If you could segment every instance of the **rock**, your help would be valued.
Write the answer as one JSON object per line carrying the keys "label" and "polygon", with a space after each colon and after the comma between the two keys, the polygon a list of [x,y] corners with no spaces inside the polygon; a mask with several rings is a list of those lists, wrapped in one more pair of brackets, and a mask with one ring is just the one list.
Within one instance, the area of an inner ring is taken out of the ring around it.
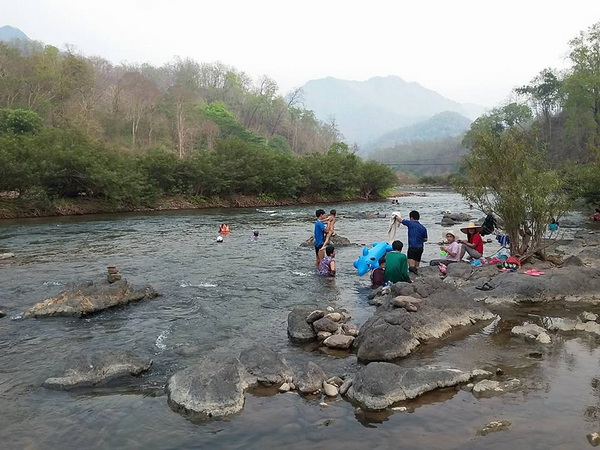
{"label": "rock", "polygon": [[335,322],[341,322],[343,317],[341,313],[337,312],[333,312],[323,316],[326,318]]}
{"label": "rock", "polygon": [[15,254],[13,253],[0,253],[0,260],[3,260],[13,258],[15,257]]}
{"label": "rock", "polygon": [[342,316],[342,320],[341,321],[345,323],[346,322],[347,322],[351,319],[351,315],[347,312],[345,311],[341,311]]}
{"label": "rock", "polygon": [[326,339],[331,336],[332,336],[332,333],[324,331],[319,331],[317,334],[317,339],[321,341],[325,340]]}
{"label": "rock", "polygon": [[580,320],[566,319],[559,319],[551,322],[547,327],[552,330],[569,331],[584,331],[597,334],[600,334],[600,324],[591,321],[589,322],[581,322]]}
{"label": "rock", "polygon": [[107,276],[107,280],[109,283],[113,283],[122,279],[122,277],[120,273],[116,273],[112,274],[110,272]]}
{"label": "rock", "polygon": [[598,317],[598,315],[594,313],[586,311],[585,311],[581,313],[580,317],[582,321],[582,322],[586,322],[590,321],[594,322],[597,321]]}
{"label": "rock", "polygon": [[241,411],[244,404],[244,392],[247,387],[255,383],[256,379],[248,374],[240,361],[236,358],[228,358],[226,359],[206,359],[197,364],[176,373],[169,379],[166,387],[169,404],[175,409],[179,409],[189,412],[198,413],[210,417],[219,417],[229,415]]}
{"label": "rock", "polygon": [[420,305],[420,300],[414,297],[406,296],[398,296],[393,299],[393,305],[400,308],[403,308],[410,312],[416,312]]}
{"label": "rock", "polygon": [[338,394],[338,389],[334,386],[324,381],[322,387],[323,385],[323,391],[327,397],[336,397]]}
{"label": "rock", "polygon": [[332,384],[338,387],[342,385],[343,384],[343,380],[339,377],[337,376],[333,376],[326,380],[327,383]]}
{"label": "rock", "polygon": [[256,378],[258,382],[272,384],[278,384],[286,381],[293,376],[293,372],[287,364],[278,353],[261,344],[257,344],[241,352],[239,359],[241,363],[245,366],[247,372]]}
{"label": "rock", "polygon": [[566,266],[583,267],[584,265],[583,261],[578,257],[573,255],[568,257],[562,263]]}
{"label": "rock", "polygon": [[327,377],[322,369],[316,364],[311,361],[308,361],[305,366],[303,372],[296,378],[294,383],[299,391],[303,393],[310,393],[315,392],[321,389],[323,383]]}
{"label": "rock", "polygon": [[295,308],[288,314],[288,337],[294,342],[300,342],[298,343],[308,342],[316,339],[317,335],[312,326],[307,323],[306,319],[313,309],[305,308]]}
{"label": "rock", "polygon": [[[408,355],[423,342],[441,338],[456,328],[470,325],[478,321],[491,319],[495,316],[487,309],[468,297],[456,287],[439,279],[429,278],[411,283],[397,283],[393,285],[390,293],[371,318],[366,321],[354,343],[359,360],[368,361],[387,361]],[[420,299],[420,309],[416,312],[408,312],[402,308],[396,308],[393,303],[393,298],[399,295],[409,296]]]}
{"label": "rock", "polygon": [[474,369],[472,372],[473,376],[476,377],[488,377],[492,376],[492,373],[488,371],[480,369]]}
{"label": "rock", "polygon": [[315,310],[310,313],[306,319],[307,323],[311,324],[315,321],[325,316],[325,312],[321,310]]}
{"label": "rock", "polygon": [[128,351],[115,350],[113,351],[87,355],[75,355],[68,358],[67,366],[64,375],[59,377],[49,378],[44,381],[43,386],[52,389],[69,389],[94,386],[115,378],[128,375],[137,375],[148,370],[152,364],[152,360],[148,358],[141,358]]}
{"label": "rock", "polygon": [[547,333],[545,329],[535,324],[526,322],[521,326],[516,326],[511,329],[511,333],[515,335],[521,335],[527,338],[534,339],[541,343],[546,344],[551,343],[551,338]]}
{"label": "rock", "polygon": [[290,390],[296,390],[296,385],[293,383],[288,383],[290,387]]}
{"label": "rock", "polygon": [[600,434],[596,432],[589,434],[586,436],[588,441],[592,446],[596,446],[600,445]]}
{"label": "rock", "polygon": [[484,436],[492,432],[501,431],[507,429],[511,424],[511,422],[507,421],[492,421],[487,424],[478,431],[478,434]]}
{"label": "rock", "polygon": [[480,381],[474,385],[473,389],[473,393],[479,396],[491,396],[496,394],[500,394],[514,389],[520,386],[521,384],[520,380],[516,379],[511,379],[501,383],[501,382],[490,380],[484,380]]}
{"label": "rock", "polygon": [[355,375],[352,385],[347,392],[348,397],[357,402],[364,408],[377,410],[384,409],[396,402],[414,398],[433,389],[451,386],[468,381],[472,378],[472,373],[454,369],[424,368],[406,369],[391,363],[379,362],[374,362],[360,369]]}
{"label": "rock", "polygon": [[347,349],[351,346],[355,339],[353,336],[343,335],[333,335],[324,340],[323,344],[330,348],[339,349]]}
{"label": "rock", "polygon": [[326,310],[329,312],[333,312],[336,310],[331,306],[327,306]]}
{"label": "rock", "polygon": [[339,392],[341,395],[345,395],[353,383],[353,379],[351,378],[346,378],[342,384],[339,388]]}
{"label": "rock", "polygon": [[291,388],[290,384],[286,382],[287,383],[283,383],[278,389],[279,392],[287,392],[291,390]]}
{"label": "rock", "polygon": [[357,326],[353,324],[343,324],[342,326],[342,330],[345,335],[356,337],[359,333],[359,330]]}
{"label": "rock", "polygon": [[500,382],[491,380],[482,380],[475,384],[473,388],[474,393],[495,392],[503,392]]}
{"label": "rock", "polygon": [[2,310],[0,310],[0,318],[1,318],[6,316],[6,312]]}
{"label": "rock", "polygon": [[[353,245],[349,239],[345,237],[341,236],[337,234],[333,234],[335,235],[331,236],[330,243],[336,247],[336,248],[348,246],[352,246]],[[303,247],[314,247],[314,238],[312,235],[310,238],[303,242],[300,246]]]}
{"label": "rock", "polygon": [[472,392],[474,385],[473,383],[468,383],[465,385],[461,386],[461,390],[469,392]]}
{"label": "rock", "polygon": [[324,317],[324,318],[320,319],[316,321],[312,324],[313,328],[316,332],[323,331],[334,333],[338,330],[339,326],[338,324],[330,319]]}
{"label": "rock", "polygon": [[90,281],[70,286],[56,296],[36,304],[23,314],[23,318],[58,316],[81,316],[91,314],[112,307],[125,305],[129,303],[141,300],[154,298],[159,295],[152,287],[148,286],[142,289],[136,290],[125,279],[111,284],[106,281],[100,282]]}

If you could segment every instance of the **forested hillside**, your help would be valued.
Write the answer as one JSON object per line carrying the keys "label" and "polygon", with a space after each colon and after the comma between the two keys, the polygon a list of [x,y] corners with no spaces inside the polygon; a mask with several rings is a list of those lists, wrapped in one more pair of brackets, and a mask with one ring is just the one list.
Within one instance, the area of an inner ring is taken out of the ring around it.
{"label": "forested hillside", "polygon": [[143,64],[113,64],[101,58],[84,56],[26,40],[0,43],[0,165],[3,169],[0,190],[3,196],[50,204],[61,198],[98,199],[114,202],[119,208],[128,205],[152,204],[162,197],[180,195],[192,198],[198,204],[239,204],[231,199],[236,196],[249,196],[260,202],[325,198],[337,200],[377,196],[379,191],[394,185],[395,178],[390,170],[376,163],[364,162],[342,143],[336,126],[318,121],[312,111],[301,108],[302,91],[298,89],[284,96],[279,94],[277,84],[267,76],[254,80],[234,68],[218,63],[204,63],[178,58],[160,67]]}

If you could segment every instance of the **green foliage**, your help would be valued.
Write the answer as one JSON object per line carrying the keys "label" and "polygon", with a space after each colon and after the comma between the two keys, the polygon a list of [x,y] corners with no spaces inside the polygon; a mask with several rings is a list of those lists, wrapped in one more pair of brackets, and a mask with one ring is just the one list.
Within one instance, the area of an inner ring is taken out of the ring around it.
{"label": "green foliage", "polygon": [[0,109],[0,134],[8,133],[17,134],[34,133],[40,130],[43,124],[41,117],[36,113],[34,111],[22,109]]}
{"label": "green foliage", "polygon": [[540,249],[542,238],[547,226],[553,219],[561,216],[570,207],[565,188],[565,180],[557,172],[546,167],[544,152],[537,146],[535,132],[527,132],[514,125],[502,131],[495,129],[483,129],[476,123],[470,132],[469,145],[472,152],[465,157],[465,177],[456,181],[455,187],[469,203],[476,204],[480,210],[493,212],[500,218],[501,226],[510,239],[511,254],[527,257]]}

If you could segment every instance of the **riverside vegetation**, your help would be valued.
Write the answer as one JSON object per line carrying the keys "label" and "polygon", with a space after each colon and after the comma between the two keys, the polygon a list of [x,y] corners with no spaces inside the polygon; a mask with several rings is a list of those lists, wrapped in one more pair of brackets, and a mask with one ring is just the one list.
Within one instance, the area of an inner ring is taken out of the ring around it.
{"label": "riverside vegetation", "polygon": [[11,217],[82,212],[114,211],[161,207],[236,206],[329,200],[334,201],[376,197],[397,182],[391,170],[375,162],[364,162],[344,143],[334,121],[327,123],[317,120],[313,113],[300,107],[302,93],[299,88],[285,96],[279,95],[276,83],[266,76],[255,82],[242,72],[219,63],[203,65],[188,59],[178,59],[161,67],[145,65],[114,65],[98,57],[86,57],[31,41],[0,43],[1,78],[0,83],[0,162],[4,175],[0,181],[0,217]]}

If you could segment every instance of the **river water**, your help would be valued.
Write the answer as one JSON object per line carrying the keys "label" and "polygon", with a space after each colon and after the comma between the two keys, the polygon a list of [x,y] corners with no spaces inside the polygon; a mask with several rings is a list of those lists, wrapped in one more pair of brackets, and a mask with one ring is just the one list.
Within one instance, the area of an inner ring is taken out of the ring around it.
{"label": "river water", "polygon": [[[257,389],[247,394],[243,412],[222,420],[200,422],[170,410],[163,387],[170,375],[209,353],[234,355],[253,342],[262,342],[281,353],[295,368],[310,359],[322,365],[330,375],[355,371],[356,357],[339,358],[323,355],[317,349],[289,344],[286,334],[287,313],[294,307],[319,303],[347,309],[359,327],[375,310],[368,304],[369,278],[357,276],[351,262],[359,256],[359,246],[337,249],[338,276],[335,280],[318,278],[314,273],[314,251],[298,245],[311,235],[315,208],[338,209],[337,233],[360,245],[385,239],[389,219],[352,219],[357,212],[374,211],[389,215],[395,209],[407,217],[410,210],[419,209],[432,241],[426,247],[423,260],[439,257],[436,243],[442,237],[441,211],[470,212],[457,193],[431,191],[400,199],[400,206],[386,202],[251,209],[221,209],[4,221],[0,223],[0,252],[11,251],[18,257],[0,265],[0,307],[9,314],[0,321],[0,441],[3,448],[305,448],[459,448],[580,448],[588,446],[585,434],[600,430],[600,376],[598,338],[584,334],[559,334],[550,348],[541,349],[509,336],[511,326],[553,312],[524,308],[501,312],[499,319],[448,338],[441,343],[427,345],[399,363],[409,367],[437,364],[462,368],[502,369],[506,377],[518,377],[524,383],[520,389],[495,398],[477,399],[470,393],[452,388],[431,393],[405,404],[409,411],[365,412],[340,399],[324,406],[318,398],[275,393],[270,389]],[[102,278],[108,265],[115,265],[133,285],[151,284],[163,296],[84,318],[55,318],[19,320],[20,314],[34,303],[57,293],[69,282]],[[73,392],[46,390],[40,386],[46,378],[58,375],[71,354],[121,348],[155,360],[150,372],[123,385]],[[512,424],[508,430],[479,437],[477,430],[491,420],[509,420]],[[216,243],[218,223],[228,222],[232,230],[223,243]],[[488,244],[485,253],[492,254],[499,246]],[[253,229],[261,233],[257,242],[251,239]],[[581,217],[575,215],[568,219],[573,227]],[[579,312],[575,310],[554,312],[563,316]],[[406,230],[402,228],[399,238],[406,242]]]}

